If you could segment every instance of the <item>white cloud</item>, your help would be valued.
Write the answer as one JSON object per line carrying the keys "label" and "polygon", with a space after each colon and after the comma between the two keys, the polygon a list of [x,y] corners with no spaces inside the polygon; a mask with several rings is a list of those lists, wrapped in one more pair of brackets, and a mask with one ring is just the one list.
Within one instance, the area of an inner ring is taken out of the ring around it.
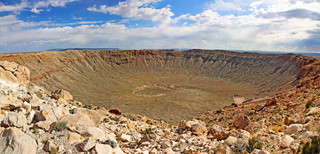
{"label": "white cloud", "polygon": [[154,8],[152,5],[162,0],[128,0],[123,2],[119,2],[119,4],[115,6],[110,6],[102,5],[98,7],[96,6],[90,7],[86,10],[113,14],[119,15],[126,18],[133,18],[137,20],[143,19],[146,20],[156,21],[160,21],[161,23],[168,24],[170,23],[172,19],[171,18],[174,14],[175,13],[171,12],[170,6],[165,7],[158,9]]}
{"label": "white cloud", "polygon": [[26,6],[27,8],[27,3],[25,2],[19,3],[21,4],[11,5],[6,5],[0,2],[0,12],[10,11],[15,12],[23,10]]}
{"label": "white cloud", "polygon": [[36,8],[45,7],[51,6],[56,7],[62,7],[69,3],[76,1],[77,0],[48,0],[46,1],[40,1],[36,3],[35,3],[34,7]]}
{"label": "white cloud", "polygon": [[38,9],[41,8],[46,8],[50,6],[55,7],[64,7],[66,4],[77,1],[78,0],[48,0],[46,1],[40,1],[34,4],[32,10],[31,8],[31,12],[37,13],[37,14],[41,12],[42,11],[44,10],[42,9]]}
{"label": "white cloud", "polygon": [[32,8],[30,11],[34,13],[38,14],[42,11],[44,10],[42,9]]}
{"label": "white cloud", "polygon": [[244,12],[245,10],[245,6],[246,8],[248,4],[254,0],[245,0],[247,1],[239,0],[227,0],[229,1],[223,0],[215,0],[214,2],[210,3],[209,2],[208,8],[212,10],[219,11],[237,11]]}
{"label": "white cloud", "polygon": [[[289,0],[278,1],[274,0],[261,0],[244,4],[237,0],[233,1],[241,3],[241,8],[249,11],[244,14],[224,14],[214,9],[207,9],[198,14],[191,15],[187,14],[174,18],[170,9],[161,13],[161,9],[155,9],[152,5],[160,1],[158,0],[132,0],[121,2],[115,6],[101,6],[90,7],[91,11],[99,11],[104,13],[117,14],[125,17],[124,22],[129,22],[126,18],[141,19],[164,22],[161,26],[149,27],[134,27],[127,26],[122,22],[111,21],[101,25],[96,24],[100,22],[88,22],[84,21],[66,24],[36,23],[30,23],[19,20],[14,16],[0,17],[0,51],[25,51],[44,50],[49,48],[90,47],[102,47],[135,48],[192,48],[225,49],[259,50],[298,51],[316,51],[320,52],[319,45],[312,46],[312,41],[318,42],[320,34],[319,20],[315,17],[320,10],[316,9],[320,2],[314,1],[303,2],[299,1],[293,2]],[[24,29],[19,27],[26,27],[46,24],[53,26],[60,26],[53,28],[32,28]],[[178,24],[174,25],[171,23],[177,23],[181,20],[189,23],[180,25]],[[291,10],[304,10],[302,14]],[[216,1],[217,4],[222,2]],[[150,15],[146,14],[150,11]],[[16,30],[12,30],[15,26]]]}

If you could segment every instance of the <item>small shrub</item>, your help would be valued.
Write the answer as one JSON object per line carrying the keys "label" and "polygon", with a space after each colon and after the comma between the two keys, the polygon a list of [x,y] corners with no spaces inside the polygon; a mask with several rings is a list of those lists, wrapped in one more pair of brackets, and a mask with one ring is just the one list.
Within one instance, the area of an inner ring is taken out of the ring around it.
{"label": "small shrub", "polygon": [[103,120],[104,123],[108,123],[109,121],[109,119],[105,118]]}
{"label": "small shrub", "polygon": [[74,109],[72,109],[70,110],[69,111],[70,114],[74,114]]}
{"label": "small shrub", "polygon": [[50,154],[58,154],[58,148],[54,147],[51,147],[50,152]]}
{"label": "small shrub", "polygon": [[63,130],[67,128],[67,122],[63,121],[59,122],[57,122],[54,127],[54,130],[58,132]]}
{"label": "small shrub", "polygon": [[120,124],[122,124],[126,123],[126,121],[120,121]]}
{"label": "small shrub", "polygon": [[244,143],[238,143],[234,145],[233,152],[238,153],[242,153],[246,148],[246,144]]}
{"label": "small shrub", "polygon": [[308,142],[304,144],[303,145],[302,154],[313,154],[320,153],[320,137],[318,136],[314,137],[313,137],[311,142],[312,143]]}
{"label": "small shrub", "polygon": [[273,114],[278,113],[282,110],[279,108],[277,108],[272,111]]}
{"label": "small shrub", "polygon": [[152,129],[150,128],[146,128],[145,131],[146,134],[151,134],[152,133]]}
{"label": "small shrub", "polygon": [[125,117],[133,121],[136,121],[138,119],[136,117],[131,115],[132,114],[124,114],[124,118]]}
{"label": "small shrub", "polygon": [[39,128],[35,127],[33,127],[33,133],[38,134],[39,132]]}
{"label": "small shrub", "polygon": [[260,149],[261,151],[262,147],[262,145],[259,141],[258,143],[258,138],[256,137],[252,137],[254,138],[249,139],[249,143],[246,147],[247,152],[251,153],[254,149]]}
{"label": "small shrub", "polygon": [[117,117],[109,117],[109,119],[117,122],[119,121],[119,118]]}

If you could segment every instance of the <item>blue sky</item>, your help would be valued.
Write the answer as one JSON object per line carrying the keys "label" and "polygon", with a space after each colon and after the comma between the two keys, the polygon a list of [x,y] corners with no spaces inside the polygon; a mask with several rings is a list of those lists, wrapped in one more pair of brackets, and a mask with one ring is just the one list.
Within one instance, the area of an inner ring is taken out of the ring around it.
{"label": "blue sky", "polygon": [[40,51],[55,48],[110,48],[133,49],[158,49],[181,48],[220,49],[241,50],[253,50],[299,52],[320,52],[320,0],[201,0],[76,0],[1,0],[0,5],[0,53]]}

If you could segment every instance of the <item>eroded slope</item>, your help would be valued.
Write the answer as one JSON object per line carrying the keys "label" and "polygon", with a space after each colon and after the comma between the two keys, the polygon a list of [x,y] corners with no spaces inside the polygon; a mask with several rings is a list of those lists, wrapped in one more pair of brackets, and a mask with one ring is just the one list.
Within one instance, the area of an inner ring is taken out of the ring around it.
{"label": "eroded slope", "polygon": [[236,94],[250,98],[274,94],[283,90],[288,90],[294,87],[297,78],[297,74],[305,61],[304,57],[290,54],[284,55],[261,54],[255,53],[242,53],[222,51],[213,51],[195,50],[183,51],[161,50],[137,50],[115,51],[111,50],[109,51],[76,51],[54,52],[46,52],[22,54],[2,55],[1,60],[15,61],[20,64],[28,67],[31,71],[31,81],[50,90],[60,89],[60,88],[68,90],[73,94],[76,100],[79,100],[86,104],[93,104],[110,108],[114,107],[123,110],[128,113],[136,113],[146,115],[156,119],[162,119],[173,123],[178,122],[182,119],[189,119],[193,117],[201,115],[212,109],[219,108],[232,103],[232,96]]}

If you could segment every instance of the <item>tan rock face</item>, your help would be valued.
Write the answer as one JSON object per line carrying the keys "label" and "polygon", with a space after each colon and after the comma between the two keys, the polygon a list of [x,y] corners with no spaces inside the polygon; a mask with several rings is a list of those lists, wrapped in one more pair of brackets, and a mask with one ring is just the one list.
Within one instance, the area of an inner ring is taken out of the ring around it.
{"label": "tan rock face", "polygon": [[5,127],[15,127],[19,128],[26,129],[27,125],[27,121],[26,116],[22,113],[10,113],[9,116],[2,121],[1,125]]}
{"label": "tan rock face", "polygon": [[0,153],[5,154],[36,154],[37,146],[36,141],[29,136],[22,132],[20,129],[16,128],[6,128],[0,135]]}
{"label": "tan rock face", "polygon": [[18,70],[14,72],[14,74],[17,78],[20,85],[26,86],[29,82],[30,76],[30,70],[27,68],[23,66],[20,66],[16,69]]}
{"label": "tan rock face", "polygon": [[5,61],[0,61],[0,79],[5,81],[14,83],[19,84],[23,86],[25,86],[29,83],[30,75],[30,70],[27,68],[23,66],[19,66],[17,63]]}
{"label": "tan rock face", "polygon": [[67,125],[69,129],[74,130],[78,126],[95,126],[95,123],[91,120],[89,116],[82,114],[69,114],[65,116],[60,119],[60,121],[64,121],[67,122]]}
{"label": "tan rock face", "polygon": [[65,90],[61,89],[59,90],[55,90],[57,91],[52,92],[52,97],[58,100],[60,98],[62,98],[68,102],[72,101],[73,100],[73,96],[70,94],[71,93]]}
{"label": "tan rock face", "polygon": [[10,109],[10,110],[15,108],[23,106],[22,105],[22,101],[17,99],[18,98],[15,98],[11,96],[0,96],[0,106],[1,108]]}
{"label": "tan rock face", "polygon": [[76,108],[74,111],[75,114],[83,114],[88,116],[92,121],[93,123],[94,121],[95,126],[99,126],[102,120],[103,120],[101,115],[96,111],[83,108]]}
{"label": "tan rock face", "polygon": [[0,67],[0,79],[5,81],[10,82],[17,84],[18,84],[18,80],[11,72],[7,71]]}
{"label": "tan rock face", "polygon": [[112,154],[112,147],[110,145],[104,144],[96,144],[95,147],[95,149],[94,149],[97,154]]}

